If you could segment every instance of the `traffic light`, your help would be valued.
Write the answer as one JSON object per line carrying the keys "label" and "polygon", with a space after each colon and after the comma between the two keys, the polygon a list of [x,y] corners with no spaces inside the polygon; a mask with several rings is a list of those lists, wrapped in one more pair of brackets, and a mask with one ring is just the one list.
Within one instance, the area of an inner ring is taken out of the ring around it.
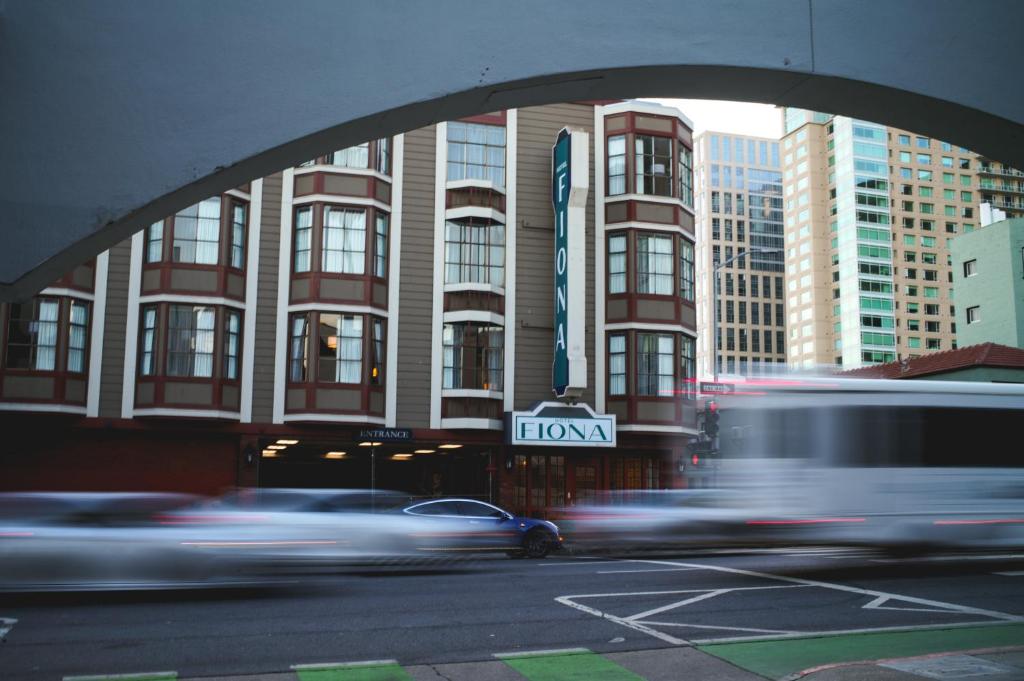
{"label": "traffic light", "polygon": [[720,415],[717,403],[713,400],[706,402],[704,407],[703,430],[705,435],[712,440],[716,437],[719,431],[719,425],[718,423]]}

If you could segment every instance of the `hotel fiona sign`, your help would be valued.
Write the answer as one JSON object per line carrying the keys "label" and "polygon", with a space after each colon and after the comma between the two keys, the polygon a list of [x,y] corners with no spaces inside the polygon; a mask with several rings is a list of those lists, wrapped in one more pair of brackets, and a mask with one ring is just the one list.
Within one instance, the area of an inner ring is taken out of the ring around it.
{"label": "hotel fiona sign", "polygon": [[508,443],[513,445],[599,447],[616,447],[616,417],[612,415],[597,414],[586,404],[567,406],[559,402],[542,402],[529,411],[508,413],[506,431]]}

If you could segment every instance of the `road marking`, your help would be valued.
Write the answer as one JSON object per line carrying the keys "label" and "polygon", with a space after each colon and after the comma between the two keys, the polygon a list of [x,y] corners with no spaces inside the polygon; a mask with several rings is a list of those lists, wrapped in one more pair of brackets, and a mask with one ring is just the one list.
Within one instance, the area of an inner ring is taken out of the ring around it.
{"label": "road marking", "polygon": [[493,657],[500,659],[518,658],[536,656],[574,655],[573,654],[591,653],[590,649],[578,647],[576,648],[555,649],[526,651],[519,651],[499,653],[494,653]]}
{"label": "road marking", "polygon": [[647,560],[637,560],[639,562],[677,567],[700,567],[710,570],[796,584],[823,588],[875,597],[884,596],[920,605],[955,611],[962,614],[970,614],[1014,622],[1024,622],[1024,617],[1007,613],[951,603],[860,588],[846,585],[772,574],[736,568],[704,564],[693,564],[669,561]]}
{"label": "road marking", "polygon": [[996,572],[992,574],[1002,576],[1011,577],[1015,577],[1024,576],[1024,571],[1010,571],[1006,572]]}
{"label": "road marking", "polygon": [[[803,635],[796,632],[781,630],[762,629],[744,627],[713,625],[705,625],[689,623],[676,623],[652,621],[648,620],[645,624],[656,626],[664,626],[703,629],[717,629],[733,631],[747,631],[757,633],[772,634]],[[713,639],[716,641],[723,639]]]}
{"label": "road marking", "polygon": [[900,633],[910,633],[933,630],[940,631],[968,628],[1003,627],[1011,625],[1004,621],[972,621],[955,623],[861,628],[834,630],[804,631],[797,631],[776,635],[732,637],[728,638],[696,639],[692,640],[692,644],[701,646],[721,644],[779,641],[790,639],[815,638],[848,635]]}
{"label": "road marking", "polygon": [[291,665],[291,669],[297,671],[308,671],[349,668],[395,665],[399,665],[396,659],[386,659],[384,660],[377,660],[342,662],[316,663],[309,664]]}
{"label": "road marking", "polygon": [[629,621],[640,621],[645,619],[649,616],[661,613],[704,600],[716,597],[729,592],[729,589],[715,590],[696,596],[673,603],[648,610],[624,618]]}
{"label": "road marking", "polygon": [[64,676],[62,681],[161,681],[177,679],[177,671],[165,671],[163,672],[148,672],[104,675]]}
{"label": "road marking", "polygon": [[13,618],[6,618],[0,617],[0,640],[4,639],[10,631],[11,631],[18,620]]}
{"label": "road marking", "polygon": [[882,604],[892,600],[899,600],[901,599],[889,596],[880,596],[861,607],[864,609],[887,610],[896,611],[929,612],[952,614],[955,612],[947,609],[931,608],[912,608],[888,606]]}
{"label": "road marking", "polygon": [[627,560],[588,560],[582,563],[578,562],[541,562],[533,564],[536,567],[549,567],[574,566],[578,567],[582,565],[607,564],[619,564],[631,562]]}

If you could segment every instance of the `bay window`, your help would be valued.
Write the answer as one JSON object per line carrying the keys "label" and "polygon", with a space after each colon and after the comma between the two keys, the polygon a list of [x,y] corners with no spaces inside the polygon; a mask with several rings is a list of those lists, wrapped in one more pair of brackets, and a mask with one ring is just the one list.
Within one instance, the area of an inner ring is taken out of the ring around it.
{"label": "bay window", "polygon": [[161,262],[163,255],[163,233],[164,221],[158,221],[149,226],[146,230],[146,241],[145,262],[150,263]]}
{"label": "bay window", "polygon": [[213,307],[202,306],[170,305],[168,311],[167,375],[178,377],[213,377],[215,324],[216,313]]}
{"label": "bay window", "polygon": [[360,275],[364,273],[365,263],[366,231],[366,210],[346,209],[325,206],[323,216],[322,272],[354,274]]}
{"label": "bay window", "polygon": [[[684,387],[686,396],[693,397],[696,391],[695,350],[695,340],[689,336],[683,335],[680,339],[680,347],[681,377]],[[757,330],[753,333],[757,334]]]}
{"label": "bay window", "polygon": [[383,378],[386,354],[385,353],[384,320],[373,318],[372,323],[371,351],[372,350],[370,377],[371,384],[380,385]]}
{"label": "bay window", "polygon": [[68,372],[80,373],[85,371],[86,363],[86,353],[89,308],[88,304],[72,300],[70,304],[67,367]]}
{"label": "bay window", "polygon": [[[679,154],[678,170],[679,180],[679,197],[684,204],[689,207],[693,207],[692,151],[680,143],[677,143]],[[742,188],[742,168],[738,166],[737,170],[738,188]],[[737,213],[742,214],[741,202],[742,200],[742,194],[737,194]]]}
{"label": "bay window", "polygon": [[674,347],[673,336],[669,334],[637,333],[637,394],[645,396],[669,396],[673,395],[674,367]]}
{"label": "bay window", "polygon": [[626,194],[626,139],[624,135],[618,135],[607,138],[608,154],[608,196]]}
{"label": "bay window", "polygon": [[608,247],[609,294],[623,293],[626,291],[626,267],[627,239],[626,235],[616,235],[609,238]]}
{"label": "bay window", "polygon": [[30,302],[11,304],[9,310],[6,363],[6,368],[42,371],[56,371],[56,355],[58,335],[60,301],[54,298],[37,298]]}
{"label": "bay window", "polygon": [[390,174],[391,162],[391,156],[390,147],[391,137],[378,138],[376,147],[377,151],[376,164],[376,170],[381,173],[386,175]]}
{"label": "bay window", "polygon": [[310,272],[311,262],[311,250],[312,216],[312,208],[306,207],[297,210],[295,216],[294,272]]}
{"label": "bay window", "polygon": [[501,326],[472,322],[444,323],[442,340],[443,354],[443,377],[442,388],[447,389],[475,389],[501,391],[503,386],[503,363],[504,353],[503,340],[504,332]]}
{"label": "bay window", "polygon": [[236,380],[239,376],[239,363],[241,328],[241,314],[235,311],[227,310],[225,320],[226,318],[224,337],[224,363],[223,374],[226,379]]}
{"label": "bay window", "polygon": [[172,262],[214,265],[218,264],[218,256],[220,229],[221,201],[220,197],[213,197],[188,207],[178,212],[174,218],[174,236],[172,254]]}
{"label": "bay window", "polygon": [[484,180],[492,182],[496,186],[501,187],[505,186],[505,155],[506,131],[504,126],[489,125],[454,121],[447,124],[447,181],[467,180]]}
{"label": "bay window", "polygon": [[682,299],[691,302],[695,301],[694,272],[694,262],[693,245],[685,239],[680,239],[680,295]]}
{"label": "bay window", "polygon": [[384,278],[387,274],[387,252],[389,221],[389,217],[388,213],[376,212],[375,229],[374,263],[373,272],[373,276]]}
{"label": "bay window", "polygon": [[635,151],[635,193],[665,196],[672,196],[672,138],[644,135],[636,135],[634,139]]}
{"label": "bay window", "polygon": [[155,350],[156,330],[157,310],[155,306],[142,307],[142,319],[140,352],[140,376],[151,376],[155,374]]}
{"label": "bay window", "polygon": [[350,315],[326,313],[319,313],[318,369],[317,376],[319,382],[348,383],[360,383],[362,374],[363,320],[362,315]]}
{"label": "bay window", "polygon": [[327,164],[342,167],[363,169],[368,168],[369,150],[369,144],[365,142],[364,143],[328,154],[327,159]]}
{"label": "bay window", "polygon": [[232,209],[230,267],[242,269],[244,262],[246,223],[246,205],[239,203],[232,203]]}
{"label": "bay window", "polygon": [[609,395],[625,395],[627,391],[627,371],[626,334],[611,334],[609,338]]}
{"label": "bay window", "polygon": [[310,320],[308,314],[292,316],[289,340],[289,381],[294,382],[304,382],[309,378],[308,365],[309,326]]}
{"label": "bay window", "polygon": [[498,286],[504,286],[505,236],[505,228],[503,224],[484,221],[477,219],[467,219],[458,221],[447,221],[445,229],[445,283],[483,283]]}
{"label": "bay window", "polygon": [[645,294],[670,295],[674,292],[673,277],[673,257],[672,238],[668,236],[643,235],[637,235],[637,277],[638,293]]}

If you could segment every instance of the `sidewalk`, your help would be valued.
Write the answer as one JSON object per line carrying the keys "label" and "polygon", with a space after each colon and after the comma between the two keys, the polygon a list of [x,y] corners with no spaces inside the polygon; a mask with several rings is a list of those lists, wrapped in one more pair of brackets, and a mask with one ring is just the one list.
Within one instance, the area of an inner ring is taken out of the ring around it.
{"label": "sidewalk", "polygon": [[982,679],[986,681],[1024,681],[1024,644],[1010,648],[936,653],[909,657],[830,663],[780,674],[777,661],[774,668],[767,662],[755,672],[742,668],[697,648],[687,646],[630,652],[598,654],[585,649],[508,653],[487,661],[404,666],[393,660],[296,665],[291,671],[244,676],[190,677],[171,672],[145,674],[78,677],[64,677],[68,681],[285,681],[703,681],[919,681],[923,679]]}

